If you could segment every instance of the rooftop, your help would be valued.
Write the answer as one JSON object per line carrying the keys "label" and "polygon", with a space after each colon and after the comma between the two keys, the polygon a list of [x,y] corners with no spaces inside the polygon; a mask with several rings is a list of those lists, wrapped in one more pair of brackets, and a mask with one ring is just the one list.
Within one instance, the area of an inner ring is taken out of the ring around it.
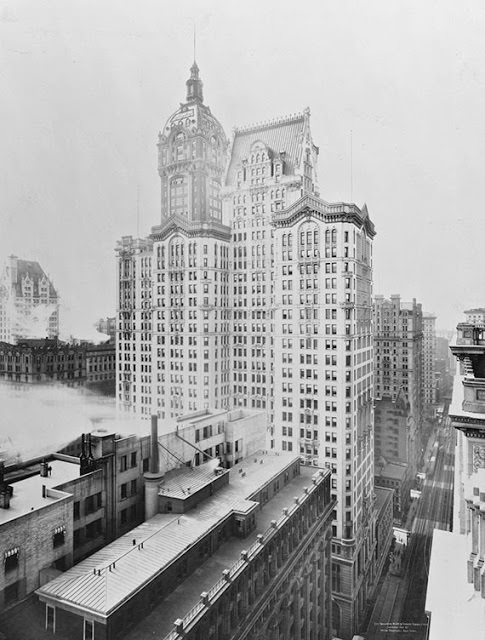
{"label": "rooftop", "polygon": [[462,419],[466,422],[478,422],[485,421],[485,412],[466,411],[463,409],[464,395],[464,389],[463,382],[471,379],[458,373],[454,376],[452,398],[448,413],[452,420],[455,418]]}
{"label": "rooftop", "polygon": [[[474,590],[474,585],[467,582],[467,566],[466,561],[469,554],[468,541],[466,536],[435,529],[433,535],[430,567],[425,609],[431,613],[431,619],[429,640],[436,640],[444,638],[448,640],[460,640],[464,637],[468,640],[480,640],[484,637],[485,625],[485,600],[481,598],[480,592]],[[454,584],[454,588],[447,587]]]}
{"label": "rooftop", "polygon": [[52,470],[50,476],[46,477],[42,477],[38,474],[11,484],[13,487],[13,494],[11,498],[9,509],[0,508],[0,526],[7,522],[23,516],[33,511],[50,505],[71,494],[59,492],[42,497],[42,486],[45,485],[47,490],[55,488],[78,477],[80,472],[80,467],[76,464],[59,460],[53,460],[48,463]]}
{"label": "rooftop", "polygon": [[[236,511],[249,511],[257,504],[249,499],[257,490],[298,460],[295,456],[257,453],[230,470],[230,483],[185,514],[158,514],[36,591],[42,597],[61,601],[87,610],[100,621],[104,619],[134,593],[163,571],[189,547],[216,525]],[[185,467],[178,476],[178,481],[189,480],[192,476],[192,471]],[[289,483],[294,493],[300,482],[298,477]],[[309,484],[308,475],[304,483]]]}
{"label": "rooftop", "polygon": [[383,468],[379,471],[377,465],[375,468],[375,477],[383,477],[391,479],[404,479],[406,474],[407,468],[407,464],[403,463],[399,463],[387,462]]}
{"label": "rooftop", "polygon": [[242,162],[250,156],[252,145],[256,142],[262,142],[274,154],[285,153],[284,161],[287,168],[285,174],[293,175],[299,163],[302,144],[302,140],[305,124],[305,113],[302,113],[277,119],[267,122],[235,129],[230,163],[227,172],[226,184],[230,186],[234,184],[236,180],[237,171]]}

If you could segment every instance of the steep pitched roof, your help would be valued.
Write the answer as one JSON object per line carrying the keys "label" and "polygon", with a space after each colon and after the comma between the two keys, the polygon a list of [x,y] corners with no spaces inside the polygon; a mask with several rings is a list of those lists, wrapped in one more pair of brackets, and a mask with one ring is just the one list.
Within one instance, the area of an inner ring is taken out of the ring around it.
{"label": "steep pitched roof", "polygon": [[263,142],[275,155],[285,151],[285,164],[287,168],[286,173],[293,174],[300,161],[305,125],[305,113],[293,115],[273,120],[268,122],[235,129],[231,152],[231,157],[226,178],[226,185],[231,185],[235,182],[238,169],[243,160],[250,155],[252,145],[258,141]]}
{"label": "steep pitched roof", "polygon": [[40,295],[39,283],[44,278],[46,279],[49,285],[49,297],[56,297],[57,293],[49,279],[40,265],[37,261],[30,261],[19,259],[17,261],[17,281],[12,283],[12,284],[17,296],[22,296],[22,281],[27,275],[33,282],[33,294],[35,298]]}

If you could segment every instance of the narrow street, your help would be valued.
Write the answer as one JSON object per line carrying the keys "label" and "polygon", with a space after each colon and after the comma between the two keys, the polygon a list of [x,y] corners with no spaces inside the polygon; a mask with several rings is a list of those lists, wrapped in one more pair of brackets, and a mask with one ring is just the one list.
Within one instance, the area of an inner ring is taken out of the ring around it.
{"label": "narrow street", "polygon": [[438,445],[434,467],[427,454],[425,466],[426,476],[421,494],[407,524],[411,533],[405,555],[402,576],[388,575],[385,580],[375,606],[365,638],[369,640],[425,640],[427,631],[427,620],[424,611],[433,529],[450,530],[452,518],[454,461],[454,432],[449,423],[449,419],[445,417],[442,424],[430,438],[429,450],[436,440]]}

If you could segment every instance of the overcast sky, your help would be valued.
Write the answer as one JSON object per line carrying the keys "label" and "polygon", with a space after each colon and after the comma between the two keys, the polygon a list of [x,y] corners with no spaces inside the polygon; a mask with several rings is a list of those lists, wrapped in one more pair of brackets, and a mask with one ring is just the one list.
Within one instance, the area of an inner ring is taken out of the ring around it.
{"label": "overcast sky", "polygon": [[375,293],[400,293],[406,301],[416,296],[425,310],[437,312],[439,328],[454,328],[466,307],[485,304],[483,257],[485,253],[485,213],[480,189],[485,180],[485,5],[482,0],[407,0],[231,1],[93,0],[0,0],[0,258],[13,253],[24,259],[39,260],[61,292],[64,318],[80,333],[100,316],[115,314],[115,244],[119,237],[137,232],[137,189],[139,193],[140,233],[145,236],[160,219],[156,145],[158,132],[185,97],[185,84],[193,57],[193,22],[197,25],[197,59],[204,84],[205,100],[230,136],[232,127],[293,113],[310,106],[313,138],[320,149],[319,174],[321,196],[328,201],[351,200],[350,130],[353,138],[353,200],[360,205],[366,202],[377,230],[374,267]]}

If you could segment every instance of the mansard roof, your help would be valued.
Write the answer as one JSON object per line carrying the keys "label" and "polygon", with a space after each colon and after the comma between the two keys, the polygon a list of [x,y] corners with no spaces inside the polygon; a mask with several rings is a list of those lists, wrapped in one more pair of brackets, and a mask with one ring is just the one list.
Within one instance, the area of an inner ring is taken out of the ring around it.
{"label": "mansard roof", "polygon": [[284,160],[287,174],[293,174],[300,163],[305,131],[305,121],[310,112],[306,111],[298,114],[248,126],[234,129],[234,136],[230,163],[227,172],[226,185],[230,186],[235,183],[238,169],[243,161],[250,156],[251,150],[254,143],[260,141],[264,143],[274,156],[278,156],[281,152],[285,153]]}
{"label": "mansard roof", "polygon": [[37,261],[30,261],[19,259],[17,261],[17,276],[16,281],[11,281],[12,287],[18,297],[22,297],[22,281],[27,277],[33,282],[33,296],[36,297],[40,295],[40,289],[39,284],[44,278],[47,282],[49,287],[48,293],[49,297],[57,297],[57,293],[53,285],[40,265]]}

